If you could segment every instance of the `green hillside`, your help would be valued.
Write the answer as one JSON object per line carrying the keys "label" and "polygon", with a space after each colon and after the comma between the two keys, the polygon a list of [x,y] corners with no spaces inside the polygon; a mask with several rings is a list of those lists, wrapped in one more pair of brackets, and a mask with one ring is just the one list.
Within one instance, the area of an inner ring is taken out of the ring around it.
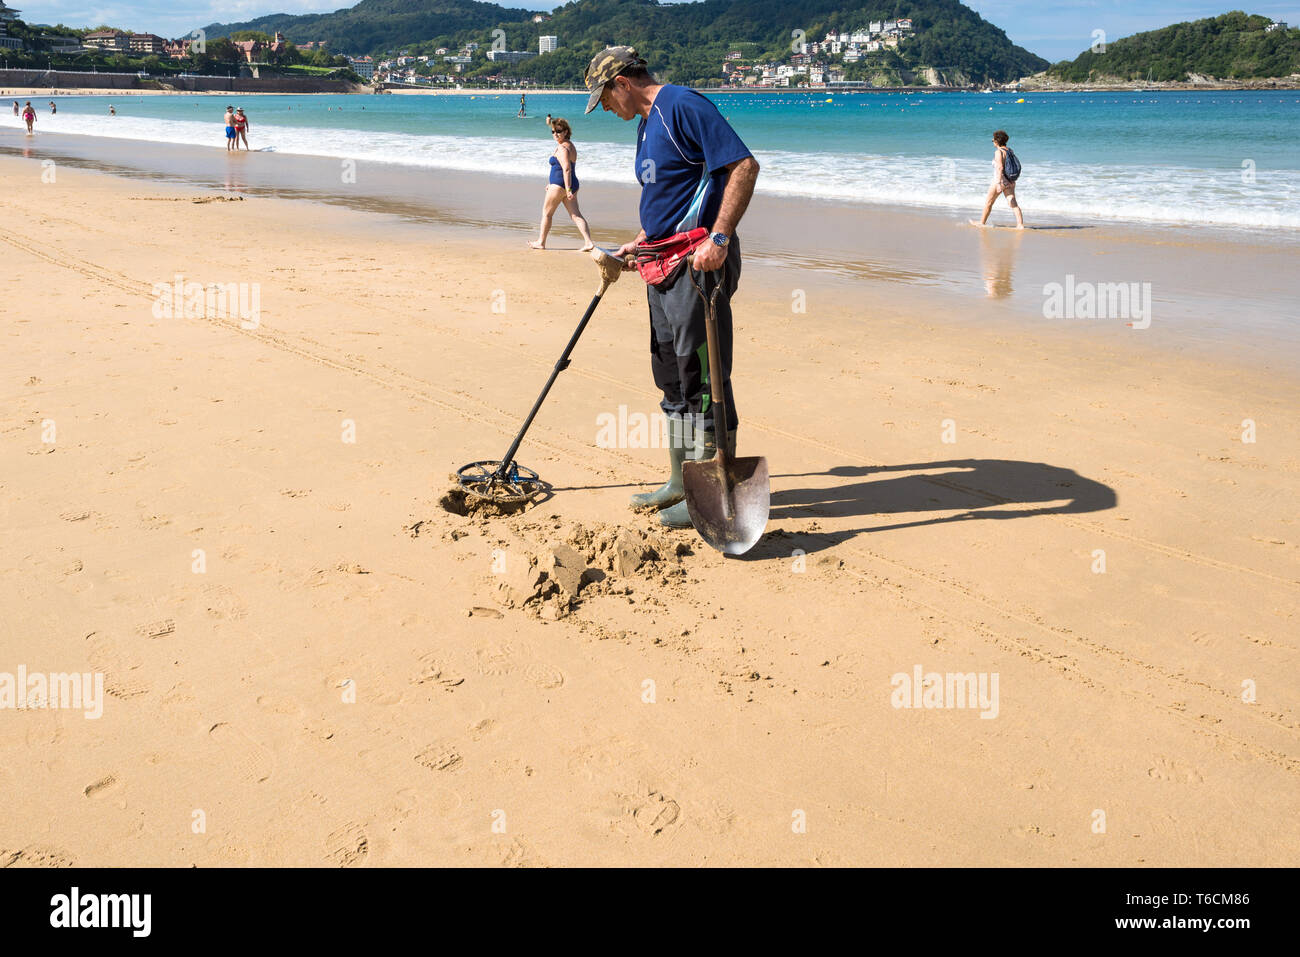
{"label": "green hillside", "polygon": [[354,54],[379,52],[439,35],[469,30],[484,31],[500,23],[530,19],[535,12],[471,0],[363,0],[355,6],[330,13],[301,15],[275,14],[240,23],[211,24],[203,28],[209,38],[229,36],[233,32],[252,30],[273,34],[279,32],[296,44],[312,41],[326,41],[335,52]]}
{"label": "green hillside", "polygon": [[1191,73],[1222,79],[1242,80],[1286,76],[1300,72],[1300,28],[1268,30],[1269,18],[1236,11],[1211,19],[1186,22],[1120,39],[1108,44],[1104,52],[1086,51],[1074,60],[1055,64],[1047,74],[1063,81],[1081,83],[1112,78],[1129,81],[1185,81]]}
{"label": "green hillside", "polygon": [[[678,83],[716,84],[721,81],[721,61],[726,52],[738,49],[749,62],[789,60],[793,29],[803,30],[809,41],[820,40],[831,27],[844,33],[865,28],[871,20],[913,19],[915,33],[895,51],[887,50],[845,68],[846,78],[890,83],[911,82],[929,68],[951,83],[1006,81],[1046,69],[1048,62],[1011,43],[1005,33],[956,0],[806,0],[795,8],[786,0],[706,0],[662,5],[654,0],[576,0],[554,10],[550,20],[534,25],[531,12],[469,2],[422,3],[417,0],[364,0],[353,8],[329,14],[296,17],[279,15],[243,23],[208,26],[209,37],[244,29],[280,30],[292,41],[327,40],[335,52],[433,54],[438,47],[458,49],[471,40],[482,45],[469,76],[501,72],[553,85],[578,85],[590,56],[608,43],[629,43],[644,53],[662,78]],[[509,67],[488,63],[483,55],[497,28],[504,30],[508,49],[536,51],[539,35],[558,35],[561,49]]]}

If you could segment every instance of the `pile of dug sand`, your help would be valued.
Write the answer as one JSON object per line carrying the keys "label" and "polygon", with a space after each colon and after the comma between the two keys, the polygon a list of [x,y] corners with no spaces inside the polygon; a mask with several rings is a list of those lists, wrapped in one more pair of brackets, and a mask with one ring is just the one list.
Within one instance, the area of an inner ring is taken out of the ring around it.
{"label": "pile of dug sand", "polygon": [[498,556],[485,580],[486,592],[501,608],[522,611],[532,617],[558,620],[567,617],[585,601],[600,595],[633,594],[628,584],[634,580],[656,580],[669,591],[686,580],[685,560],[696,554],[690,543],[674,533],[602,522],[586,523],[564,520],[559,514],[537,521],[535,502],[501,504],[466,493],[459,485],[454,485],[438,499],[441,513],[436,519],[413,522],[404,530],[415,538],[441,527],[442,539],[457,542],[470,537],[478,539]]}
{"label": "pile of dug sand", "polygon": [[502,606],[549,619],[565,618],[585,600],[600,595],[631,592],[620,586],[629,579],[684,579],[683,558],[694,553],[688,544],[639,529],[599,523],[590,526],[575,522],[550,530],[549,542],[517,550],[502,573],[496,576],[495,595]]}

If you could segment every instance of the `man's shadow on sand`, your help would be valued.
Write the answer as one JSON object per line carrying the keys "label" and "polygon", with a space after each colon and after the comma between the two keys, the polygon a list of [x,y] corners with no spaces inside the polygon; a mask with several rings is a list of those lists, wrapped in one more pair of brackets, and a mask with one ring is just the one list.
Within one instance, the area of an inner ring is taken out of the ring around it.
{"label": "man's shadow on sand", "polygon": [[[834,518],[932,512],[957,513],[840,530],[819,530],[805,535],[792,533],[769,534],[745,557],[759,559],[788,556],[791,537],[808,540],[799,546],[806,552],[822,550],[863,534],[982,519],[1005,520],[1040,516],[1094,512],[1114,508],[1118,498],[1111,487],[1079,475],[1075,471],[1042,463],[1009,460],[967,459],[912,464],[868,467],[840,466],[826,472],[773,476],[779,480],[831,476],[864,480],[822,488],[788,489],[772,492],[770,525],[785,519]],[[902,472],[923,474],[889,475]]]}

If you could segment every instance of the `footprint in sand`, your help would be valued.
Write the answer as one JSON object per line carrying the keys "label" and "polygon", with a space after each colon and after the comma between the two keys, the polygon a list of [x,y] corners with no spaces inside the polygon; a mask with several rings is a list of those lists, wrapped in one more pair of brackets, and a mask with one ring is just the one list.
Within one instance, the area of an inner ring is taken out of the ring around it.
{"label": "footprint in sand", "polygon": [[486,718],[469,727],[470,736],[476,741],[481,740],[495,732],[498,727],[498,723],[494,719]]}
{"label": "footprint in sand", "polygon": [[515,668],[510,647],[506,645],[498,647],[489,646],[478,649],[476,653],[478,671],[488,676],[497,676],[511,673]]}
{"label": "footprint in sand", "polygon": [[680,807],[677,802],[656,791],[652,791],[648,796],[647,801],[633,811],[633,819],[642,831],[652,837],[656,837],[666,831],[675,827],[680,818]]}
{"label": "footprint in sand", "polygon": [[12,851],[0,848],[0,869],[14,867],[65,868],[75,866],[75,862],[70,854],[43,845],[32,845],[22,849]]}
{"label": "footprint in sand", "polygon": [[139,626],[136,630],[137,634],[143,637],[153,639],[169,636],[175,633],[175,623],[173,619],[164,619],[159,621]]}
{"label": "footprint in sand", "polygon": [[247,783],[259,783],[268,779],[273,771],[273,762],[271,753],[239,730],[228,723],[220,722],[209,728],[209,737],[216,745],[220,754],[220,760],[231,768],[237,778]]}
{"label": "footprint in sand", "polygon": [[545,863],[539,858],[534,850],[525,842],[515,837],[504,850],[500,860],[501,865],[507,867],[525,868],[532,867],[546,867]]}
{"label": "footprint in sand", "polygon": [[1164,757],[1158,757],[1154,765],[1147,770],[1149,777],[1157,780],[1196,785],[1203,782],[1203,777],[1197,769]]}
{"label": "footprint in sand", "polygon": [[726,804],[711,801],[705,808],[705,813],[700,823],[705,830],[717,834],[722,834],[730,832],[735,828],[737,821],[737,813],[734,808]]}
{"label": "footprint in sand", "polygon": [[557,689],[565,684],[565,674],[558,667],[539,662],[535,662],[528,665],[525,669],[525,676],[540,688],[545,689]]}
{"label": "footprint in sand", "polygon": [[364,863],[369,851],[369,841],[361,825],[355,822],[348,822],[331,833],[326,840],[326,857],[337,866],[344,867],[358,866]]}
{"label": "footprint in sand", "polygon": [[414,684],[436,684],[449,692],[465,682],[464,676],[460,674],[446,662],[433,655],[427,655],[420,658],[421,669],[412,680]]}
{"label": "footprint in sand", "polygon": [[121,653],[113,639],[93,633],[86,638],[90,643],[87,653],[87,660],[93,671],[104,674],[104,688],[108,694],[120,699],[127,699],[148,693],[151,689],[138,673],[139,663],[129,661]]}
{"label": "footprint in sand", "polygon": [[247,606],[230,587],[223,585],[206,585],[203,589],[202,600],[207,614],[213,618],[223,620],[241,619],[247,615]]}
{"label": "footprint in sand", "polygon": [[429,745],[415,756],[415,760],[421,765],[434,771],[453,772],[463,767],[463,757],[453,745],[443,742]]}

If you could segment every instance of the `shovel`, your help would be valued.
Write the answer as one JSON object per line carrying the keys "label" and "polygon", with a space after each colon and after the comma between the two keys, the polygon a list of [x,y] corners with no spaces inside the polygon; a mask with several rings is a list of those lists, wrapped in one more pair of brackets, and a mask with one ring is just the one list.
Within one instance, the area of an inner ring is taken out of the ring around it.
{"label": "shovel", "polygon": [[697,283],[696,288],[706,306],[706,329],[709,366],[710,398],[713,412],[717,453],[708,461],[687,461],[683,463],[683,481],[687,506],[693,526],[709,546],[729,555],[742,555],[757,542],[765,530],[770,510],[770,489],[768,465],[762,456],[732,458],[728,453],[728,437],[725,401],[715,311],[716,299],[724,281],[720,272],[714,290],[707,299]]}

